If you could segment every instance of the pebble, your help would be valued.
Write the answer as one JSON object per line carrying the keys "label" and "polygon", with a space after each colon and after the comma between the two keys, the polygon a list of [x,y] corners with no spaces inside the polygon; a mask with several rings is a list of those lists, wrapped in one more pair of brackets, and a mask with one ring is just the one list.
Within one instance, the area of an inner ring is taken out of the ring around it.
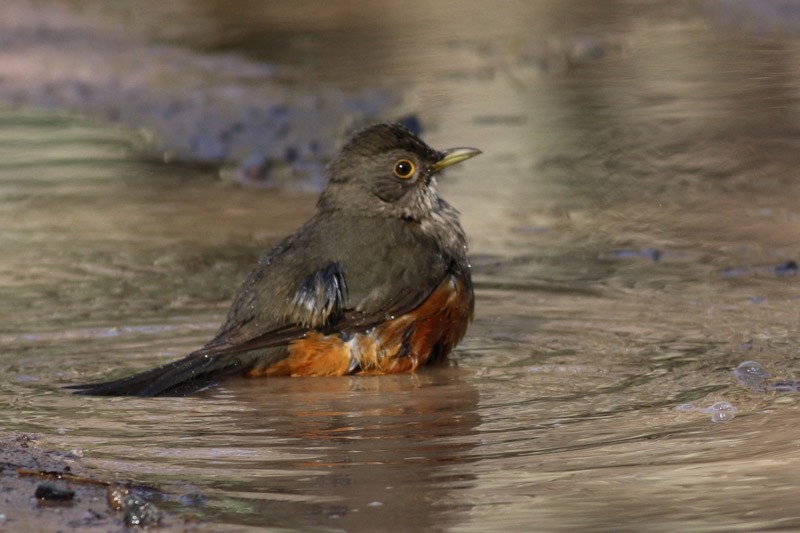
{"label": "pebble", "polygon": [[161,519],[160,512],[152,503],[148,502],[136,494],[129,494],[123,498],[124,520],[126,526],[147,526],[157,524]]}
{"label": "pebble", "polygon": [[37,500],[54,501],[72,501],[76,493],[72,490],[59,488],[54,485],[47,483],[38,484],[34,495]]}

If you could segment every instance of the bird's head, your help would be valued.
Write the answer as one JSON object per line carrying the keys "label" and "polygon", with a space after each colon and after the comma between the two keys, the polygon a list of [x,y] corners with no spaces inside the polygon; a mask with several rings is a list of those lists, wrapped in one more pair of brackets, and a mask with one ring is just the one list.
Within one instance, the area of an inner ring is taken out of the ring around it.
{"label": "bird's head", "polygon": [[381,123],[363,129],[354,134],[328,166],[326,170],[328,182],[319,204],[321,209],[361,210],[366,214],[377,213],[417,220],[425,219],[438,204],[435,176],[445,168],[480,154],[480,150],[472,148],[456,148],[438,151],[425,144],[419,137],[399,123]]}

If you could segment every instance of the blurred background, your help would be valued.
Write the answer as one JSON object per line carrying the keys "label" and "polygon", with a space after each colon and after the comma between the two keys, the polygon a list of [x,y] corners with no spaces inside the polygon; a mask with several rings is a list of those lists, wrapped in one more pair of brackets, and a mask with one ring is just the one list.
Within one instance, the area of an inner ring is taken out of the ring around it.
{"label": "blurred background", "polygon": [[[798,471],[796,442],[800,232],[800,78],[800,3],[791,0],[413,2],[5,0],[0,10],[0,302],[1,431],[27,431],[55,450],[76,450],[97,474],[156,483],[175,497],[163,503],[174,517],[194,516],[200,529],[272,526],[292,530],[561,531],[792,530],[800,527],[792,495]],[[144,400],[71,397],[59,385],[116,377],[176,358],[213,336],[239,283],[262,253],[306,219],[324,182],[323,167],[351,131],[367,123],[402,119],[434,147],[476,146],[485,153],[441,177],[440,191],[459,211],[468,234],[477,296],[476,319],[450,366],[407,377],[230,381],[195,398]]]}

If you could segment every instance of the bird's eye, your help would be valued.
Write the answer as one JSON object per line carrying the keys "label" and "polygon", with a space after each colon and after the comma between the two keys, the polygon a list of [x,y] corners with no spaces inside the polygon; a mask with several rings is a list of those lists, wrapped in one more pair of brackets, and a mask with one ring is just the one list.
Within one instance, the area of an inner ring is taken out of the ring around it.
{"label": "bird's eye", "polygon": [[401,159],[396,162],[393,169],[394,174],[399,178],[403,179],[407,179],[413,175],[416,169],[415,165],[410,161],[406,159]]}

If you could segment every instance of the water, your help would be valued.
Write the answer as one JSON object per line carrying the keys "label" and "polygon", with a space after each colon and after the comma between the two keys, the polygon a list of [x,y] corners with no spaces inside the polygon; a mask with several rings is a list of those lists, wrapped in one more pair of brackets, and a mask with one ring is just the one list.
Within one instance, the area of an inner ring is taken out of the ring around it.
{"label": "water", "polygon": [[[746,2],[648,3],[630,1],[514,4],[506,7],[384,6],[389,15],[364,27],[345,11],[306,17],[245,2],[234,5],[165,3],[138,22],[155,38],[207,52],[221,50],[299,70],[304,87],[400,87],[399,113],[414,110],[426,127],[424,136],[433,146],[474,145],[485,153],[445,176],[442,194],[461,210],[470,241],[477,295],[477,317],[451,366],[407,376],[231,381],[198,397],[173,399],[84,398],[67,395],[58,385],[121,375],[178,357],[207,341],[223,318],[230,296],[260,253],[303,221],[313,207],[314,195],[286,190],[254,192],[220,180],[213,166],[159,163],[141,155],[140,139],[125,129],[74,116],[14,108],[0,109],[0,288],[0,361],[4,374],[0,428],[40,434],[47,446],[78,451],[100,474],[159,484],[176,497],[168,511],[200,517],[209,528],[264,526],[294,530],[529,530],[556,531],[794,530],[800,527],[793,495],[797,476],[797,384],[800,296],[795,263],[800,255],[798,192],[797,41],[788,17],[760,19],[743,11]],[[371,43],[361,63],[351,59],[365,38]],[[350,20],[341,30],[330,20]]]}

